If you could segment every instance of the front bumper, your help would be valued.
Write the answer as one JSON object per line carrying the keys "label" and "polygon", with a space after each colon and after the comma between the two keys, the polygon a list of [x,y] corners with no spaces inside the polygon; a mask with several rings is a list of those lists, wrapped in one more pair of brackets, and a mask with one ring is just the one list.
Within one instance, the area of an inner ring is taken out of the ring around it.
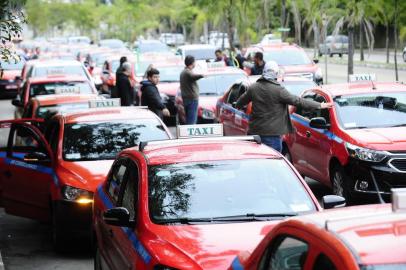
{"label": "front bumper", "polygon": [[82,237],[88,237],[91,235],[92,227],[92,203],[86,204],[80,204],[76,202],[66,201],[63,200],[53,201],[54,213],[59,221],[60,229],[63,231],[71,233],[75,236]]}
{"label": "front bumper", "polygon": [[[354,159],[350,159],[349,165],[347,167],[347,173],[350,177],[352,181],[351,186],[351,191],[356,197],[371,198],[377,198],[377,191],[381,194],[385,200],[389,200],[390,198],[392,188],[406,188],[406,154],[404,157],[388,158],[382,162],[378,163],[367,162]],[[372,172],[376,180],[378,187],[375,187],[371,174]]]}

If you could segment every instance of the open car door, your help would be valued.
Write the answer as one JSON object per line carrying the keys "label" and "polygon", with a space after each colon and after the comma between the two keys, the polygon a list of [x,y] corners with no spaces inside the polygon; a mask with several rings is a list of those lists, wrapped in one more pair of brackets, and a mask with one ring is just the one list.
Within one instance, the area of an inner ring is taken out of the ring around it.
{"label": "open car door", "polygon": [[49,220],[50,214],[50,182],[54,180],[53,159],[52,151],[41,132],[37,127],[40,123],[32,120],[13,120],[11,121],[0,121],[0,129],[2,141],[7,137],[7,142],[6,147],[0,148],[0,181],[1,201],[7,213],[19,216],[45,221]]}

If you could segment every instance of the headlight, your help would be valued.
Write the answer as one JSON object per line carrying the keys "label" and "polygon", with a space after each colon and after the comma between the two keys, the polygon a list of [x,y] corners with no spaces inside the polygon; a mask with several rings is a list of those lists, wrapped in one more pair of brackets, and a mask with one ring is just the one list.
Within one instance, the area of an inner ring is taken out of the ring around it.
{"label": "headlight", "polygon": [[209,110],[203,109],[202,112],[202,118],[207,119],[214,119],[215,117],[215,116],[214,112],[213,112]]}
{"label": "headlight", "polygon": [[346,146],[347,150],[351,157],[356,158],[360,160],[374,162],[380,162],[386,158],[388,153],[384,151],[378,151],[370,149],[364,148],[348,143],[346,143]]}
{"label": "headlight", "polygon": [[64,186],[62,189],[62,197],[66,200],[71,201],[75,201],[79,203],[89,203],[93,202],[93,193],[86,190],[81,189],[70,186]]}
{"label": "headlight", "polygon": [[316,70],[315,74],[315,78],[318,79],[322,79],[323,78],[323,74],[321,68],[320,67]]}
{"label": "headlight", "polygon": [[162,100],[165,104],[169,99],[168,95],[167,95],[164,93],[160,93],[160,95],[162,99]]}

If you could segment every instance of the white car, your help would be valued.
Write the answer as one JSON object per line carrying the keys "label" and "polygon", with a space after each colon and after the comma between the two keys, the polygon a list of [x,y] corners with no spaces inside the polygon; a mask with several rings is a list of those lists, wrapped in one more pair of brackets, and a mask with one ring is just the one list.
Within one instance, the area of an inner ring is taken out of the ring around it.
{"label": "white car", "polygon": [[177,48],[176,54],[180,56],[183,60],[187,55],[191,55],[195,57],[195,60],[207,60],[214,59],[215,55],[216,47],[212,45],[204,44],[193,44],[189,45],[184,45]]}
{"label": "white car", "polygon": [[260,45],[265,45],[277,43],[282,43],[282,40],[280,36],[276,36],[275,34],[265,34],[260,43]]}

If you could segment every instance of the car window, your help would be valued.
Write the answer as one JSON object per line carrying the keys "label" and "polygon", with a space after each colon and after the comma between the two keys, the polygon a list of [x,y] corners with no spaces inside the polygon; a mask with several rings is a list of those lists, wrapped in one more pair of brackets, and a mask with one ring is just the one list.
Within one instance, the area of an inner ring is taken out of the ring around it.
{"label": "car window", "polygon": [[130,220],[133,220],[136,216],[136,210],[138,194],[138,166],[132,162],[128,160],[129,167],[128,165],[128,170],[127,174],[126,181],[122,197],[123,198],[118,201],[121,201],[122,206],[126,208],[129,211],[130,215]]}
{"label": "car window", "polygon": [[[305,242],[296,238],[288,236],[280,236],[273,241],[270,246],[265,252],[261,259],[258,269],[263,270],[299,270],[304,269],[304,266],[309,249],[309,245]],[[330,270],[328,267],[323,270]]]}
{"label": "car window", "polygon": [[46,149],[36,134],[29,128],[21,125],[17,125],[13,130],[12,128],[13,139],[11,149],[12,153],[12,157],[23,160],[26,153],[30,153],[39,152],[47,155]]}
{"label": "car window", "polygon": [[232,103],[237,101],[240,95],[239,95],[241,84],[234,84],[231,88],[229,93],[227,103],[231,105]]}
{"label": "car window", "polygon": [[110,197],[115,204],[119,201],[120,189],[127,171],[127,167],[125,162],[124,160],[120,160],[114,164],[112,168],[112,170],[108,178],[107,183],[107,191]]}
{"label": "car window", "polygon": [[11,126],[11,124],[7,123],[2,123],[4,124],[0,124],[0,151],[5,151],[7,147],[9,134],[10,134]]}
{"label": "car window", "polygon": [[38,95],[42,95],[57,94],[58,92],[71,93],[92,94],[93,90],[88,82],[77,82],[71,81],[69,82],[63,81],[59,82],[43,83],[35,84],[31,84],[30,87],[30,92],[29,94],[30,98]]}
{"label": "car window", "polygon": [[[327,124],[330,123],[330,117],[328,109],[315,109],[317,110],[311,109],[306,109],[298,107],[296,109],[296,114],[298,114],[310,120],[311,119],[317,117],[323,117],[326,121]],[[313,93],[309,94],[306,94],[303,98],[317,102],[321,103],[322,102],[327,102],[325,98],[323,96]]]}
{"label": "car window", "polygon": [[336,270],[337,268],[334,264],[325,254],[321,253],[320,253],[314,263],[312,270],[327,270],[325,269],[332,270]]}

